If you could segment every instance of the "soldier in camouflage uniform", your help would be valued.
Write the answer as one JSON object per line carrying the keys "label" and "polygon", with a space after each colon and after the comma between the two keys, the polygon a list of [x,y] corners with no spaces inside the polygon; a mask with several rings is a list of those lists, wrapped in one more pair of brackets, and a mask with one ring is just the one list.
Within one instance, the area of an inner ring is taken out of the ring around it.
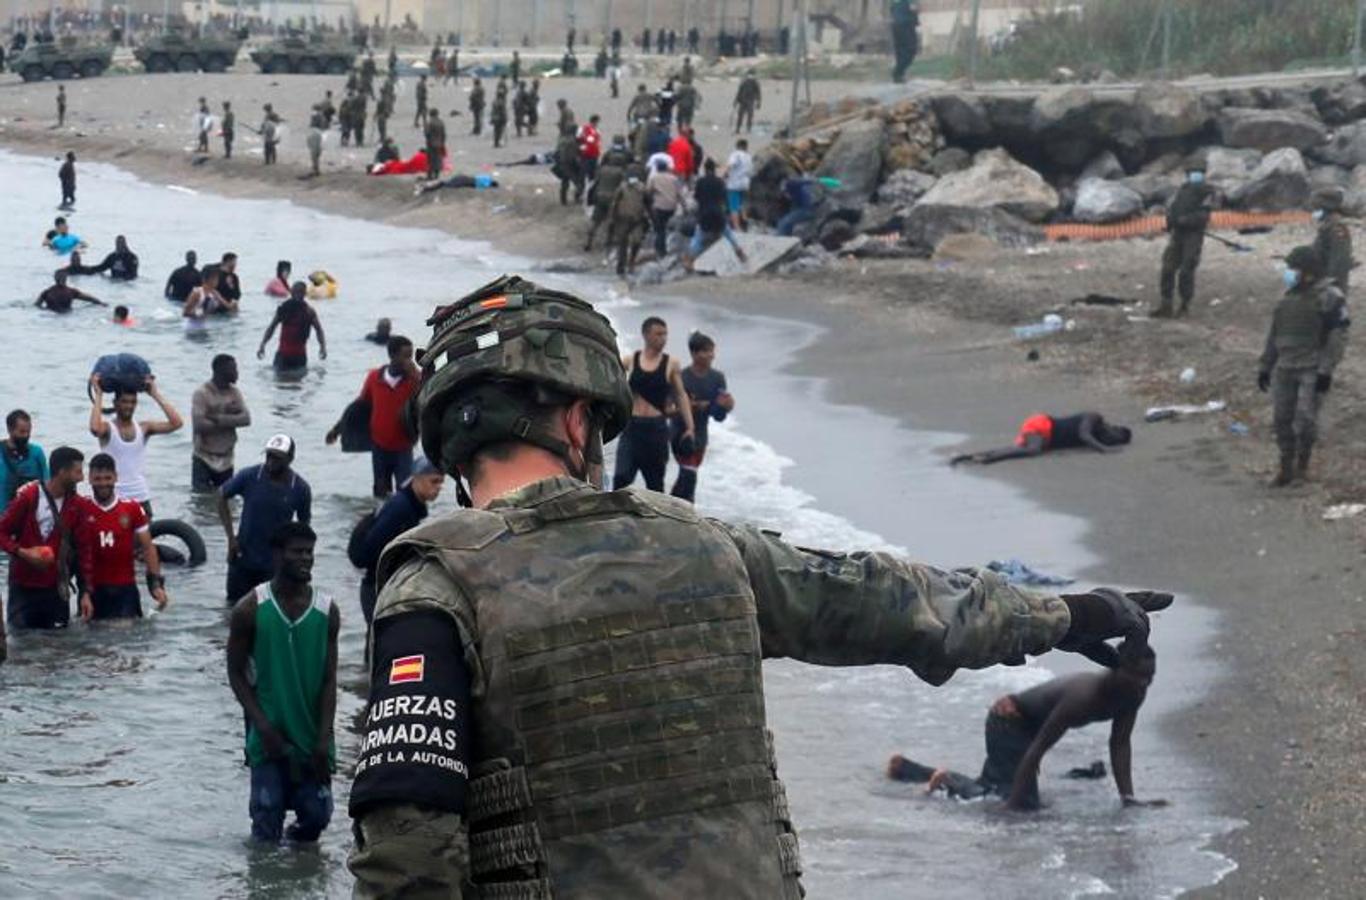
{"label": "soldier in camouflage uniform", "polygon": [[649,221],[648,205],[642,175],[638,165],[634,164],[627,169],[626,179],[617,189],[612,199],[609,214],[609,231],[617,243],[617,274],[621,276],[634,271],[635,262]]}
{"label": "soldier in camouflage uniform", "polygon": [[752,132],[755,111],[761,106],[762,98],[761,86],[752,68],[746,74],[738,88],[733,104],[735,111],[735,134],[740,134],[742,125],[746,132]]}
{"label": "soldier in camouflage uniform", "polygon": [[1326,188],[1315,192],[1311,200],[1315,220],[1320,223],[1313,247],[1323,263],[1325,277],[1332,281],[1346,298],[1349,294],[1350,274],[1354,264],[1351,234],[1341,214],[1343,191],[1339,188]]}
{"label": "soldier in camouflage uniform", "polygon": [[351,798],[355,845],[349,861],[358,898],[659,898],[716,896],[734,900],[800,898],[800,856],[766,723],[761,660],[786,656],[822,665],[899,664],[937,685],[960,669],[1012,663],[1056,647],[1100,655],[1106,638],[1148,634],[1146,611],[1170,604],[1170,595],[1124,595],[1104,589],[1065,598],[1025,591],[990,572],[941,570],[880,553],[839,554],[798,549],[768,532],[701,518],[690,504],[655,492],[600,490],[602,448],[630,419],[631,404],[613,329],[587,302],[506,277],[437,312],[415,410],[425,452],[470,486],[457,492],[468,509],[410,531],[387,548],[377,569],[380,589],[370,641],[371,693]]}
{"label": "soldier in camouflage uniform", "polygon": [[[615,135],[609,149],[601,158],[590,196],[593,207],[589,230],[584,248],[585,252],[591,251],[595,235],[604,222],[608,222],[613,199],[619,186],[625,181],[627,167],[634,160],[626,147],[624,136]],[[607,241],[610,246],[613,242],[614,231],[609,223]]]}
{"label": "soldier in camouflage uniform", "polygon": [[473,122],[472,135],[479,135],[482,131],[482,125],[485,106],[485,92],[480,78],[475,76],[469,99],[469,107]]}
{"label": "soldier in camouflage uniform", "polygon": [[387,128],[388,122],[394,111],[394,99],[393,81],[386,80],[382,87],[377,101],[375,113],[375,123],[381,145],[388,138]]}
{"label": "soldier in camouflage uniform", "polygon": [[[1178,190],[1167,213],[1167,222],[1170,238],[1163,255],[1160,279],[1161,305],[1151,314],[1155,317],[1168,318],[1175,314],[1186,315],[1194,293],[1196,271],[1200,263],[1205,231],[1208,225],[1214,194],[1212,189],[1205,181],[1204,163],[1195,163],[1188,167],[1186,183]],[[1173,290],[1179,281],[1181,301],[1179,313],[1173,311]]]}
{"label": "soldier in camouflage uniform", "polygon": [[1272,391],[1276,440],[1280,451],[1280,464],[1271,486],[1282,487],[1306,476],[1317,434],[1317,416],[1322,397],[1331,389],[1334,370],[1342,358],[1349,322],[1344,295],[1324,273],[1323,262],[1311,246],[1296,247],[1286,258],[1286,294],[1276,307],[1259,367],[1258,386],[1262,392]]}

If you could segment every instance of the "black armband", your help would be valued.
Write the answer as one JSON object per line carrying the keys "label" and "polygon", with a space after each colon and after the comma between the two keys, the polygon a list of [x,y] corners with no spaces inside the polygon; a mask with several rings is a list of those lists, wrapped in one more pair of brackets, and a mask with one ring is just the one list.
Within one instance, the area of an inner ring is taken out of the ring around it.
{"label": "black armband", "polygon": [[451,619],[441,613],[424,611],[403,614],[375,622],[370,696],[349,804],[353,819],[378,806],[403,802],[454,813],[464,813],[469,770],[470,677],[458,631]]}
{"label": "black armband", "polygon": [[161,575],[157,573],[147,572],[146,577],[146,584],[149,592],[165,587],[165,578]]}

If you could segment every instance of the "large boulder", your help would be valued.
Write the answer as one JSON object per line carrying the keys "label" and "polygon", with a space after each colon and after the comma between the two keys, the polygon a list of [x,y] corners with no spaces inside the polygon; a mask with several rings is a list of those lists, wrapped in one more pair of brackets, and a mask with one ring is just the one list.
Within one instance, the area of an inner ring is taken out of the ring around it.
{"label": "large boulder", "polygon": [[1256,150],[1248,149],[1239,150],[1220,147],[1211,147],[1203,151],[1206,168],[1206,177],[1209,183],[1221,190],[1228,192],[1241,186],[1261,162],[1263,157],[1262,153]]}
{"label": "large boulder", "polygon": [[1186,137],[1204,129],[1212,119],[1210,113],[1196,92],[1184,87],[1169,83],[1146,83],[1137,90],[1134,100],[1140,130],[1144,138],[1149,140]]}
{"label": "large boulder", "polygon": [[1144,143],[1139,124],[1138,111],[1131,102],[1111,97],[1098,97],[1085,87],[1067,87],[1053,90],[1041,95],[1035,103],[1031,118],[1031,130],[1049,160],[1063,169],[1078,170],[1091,159],[1096,148],[1106,147],[1117,148],[1132,156],[1141,150]]}
{"label": "large boulder", "polygon": [[1123,178],[1126,172],[1118,159],[1112,151],[1107,150],[1101,152],[1088,163],[1079,175],[1079,180],[1093,179],[1112,180]]}
{"label": "large boulder", "polygon": [[958,147],[946,147],[935,154],[930,160],[926,167],[927,171],[934,176],[939,177],[968,169],[972,164],[972,155],[967,151]]}
{"label": "large boulder", "polygon": [[1350,168],[1366,163],[1366,121],[1341,126],[1334,131],[1327,142],[1310,150],[1309,155],[1316,159]]}
{"label": "large boulder", "polygon": [[1181,186],[1183,179],[1180,175],[1149,173],[1140,174],[1123,179],[1119,183],[1140,196],[1146,207],[1167,205]]}
{"label": "large boulder", "polygon": [[1030,139],[1035,101],[1034,97],[1024,97],[997,95],[987,95],[980,98],[986,111],[994,137],[1001,142],[1012,142]]}
{"label": "large boulder", "polygon": [[1141,212],[1144,207],[1144,197],[1122,183],[1094,178],[1088,178],[1080,181],[1072,209],[1073,218],[1083,223],[1103,224],[1121,221],[1132,218]]}
{"label": "large boulder", "polygon": [[1043,230],[999,208],[979,208],[937,205],[922,202],[910,210],[903,223],[903,240],[910,245],[931,249],[939,246],[945,237],[956,234],[974,234],[983,235],[1005,246],[1019,247],[1040,243],[1044,238]]}
{"label": "large boulder", "polygon": [[1040,222],[1057,209],[1059,204],[1058,194],[1037,172],[1012,158],[1007,152],[999,148],[978,152],[970,169],[945,176],[921,198],[921,204],[957,207],[984,208],[998,207],[1032,222]]}
{"label": "large boulder", "polygon": [[1335,126],[1345,124],[1366,117],[1366,86],[1353,78],[1336,84],[1320,86],[1311,90],[1310,97],[1320,117],[1325,123]]}
{"label": "large boulder", "polygon": [[878,202],[898,209],[911,206],[933,187],[938,180],[934,175],[909,169],[893,172],[884,183],[877,189],[876,198]]}
{"label": "large boulder", "polygon": [[944,93],[931,98],[931,105],[941,131],[949,141],[956,143],[969,143],[986,139],[992,135],[992,125],[985,106],[978,95],[963,93]]}
{"label": "large boulder", "polygon": [[1352,171],[1344,167],[1330,164],[1325,164],[1311,167],[1309,173],[1309,179],[1311,191],[1321,188],[1334,187],[1347,188],[1352,185]]}
{"label": "large boulder", "polygon": [[1236,109],[1224,109],[1218,119],[1223,144],[1235,148],[1250,148],[1268,152],[1283,148],[1292,148],[1300,151],[1325,143],[1329,131],[1320,121],[1301,112],[1281,109],[1256,110]]}
{"label": "large boulder", "polygon": [[880,119],[866,119],[849,124],[842,128],[839,135],[826,153],[815,173],[816,177],[832,177],[841,181],[841,193],[847,196],[870,197],[880,182],[888,140],[885,125]]}
{"label": "large boulder", "polygon": [[1292,148],[1285,148],[1268,154],[1249,176],[1248,181],[1229,194],[1229,203],[1236,208],[1254,210],[1277,211],[1302,208],[1307,204],[1310,193],[1310,182],[1307,168],[1300,152]]}

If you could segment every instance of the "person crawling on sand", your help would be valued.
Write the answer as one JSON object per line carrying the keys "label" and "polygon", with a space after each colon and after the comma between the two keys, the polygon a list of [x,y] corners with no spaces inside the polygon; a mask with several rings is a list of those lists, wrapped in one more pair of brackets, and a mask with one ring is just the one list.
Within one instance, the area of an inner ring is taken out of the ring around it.
{"label": "person crawling on sand", "polygon": [[[952,798],[971,799],[991,794],[1006,797],[1008,807],[1015,810],[1039,809],[1038,774],[1042,758],[1067,731],[1097,722],[1112,722],[1109,742],[1111,769],[1124,806],[1166,806],[1165,800],[1141,801],[1135,798],[1131,770],[1131,733],[1155,672],[1155,653],[1146,642],[1126,639],[1113,654],[1112,667],[1103,673],[1082,673],[1056,678],[1021,693],[1001,697],[990,707],[985,726],[987,758],[977,778],[944,769],[922,765],[897,754],[889,761],[887,773],[892,780],[926,784],[929,793],[943,787]],[[1088,769],[1073,770],[1072,777],[1103,777],[1103,766],[1098,764]]]}

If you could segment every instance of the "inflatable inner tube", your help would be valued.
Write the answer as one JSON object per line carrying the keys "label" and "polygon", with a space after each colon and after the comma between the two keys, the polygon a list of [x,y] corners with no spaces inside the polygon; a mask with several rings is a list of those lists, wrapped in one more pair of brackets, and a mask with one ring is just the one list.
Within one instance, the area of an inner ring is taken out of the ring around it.
{"label": "inflatable inner tube", "polygon": [[[156,519],[150,523],[150,533],[157,547],[159,557],[163,564],[199,566],[207,562],[207,552],[203,538],[193,526],[181,520],[173,519]],[[166,544],[161,538],[171,538],[179,543]]]}

